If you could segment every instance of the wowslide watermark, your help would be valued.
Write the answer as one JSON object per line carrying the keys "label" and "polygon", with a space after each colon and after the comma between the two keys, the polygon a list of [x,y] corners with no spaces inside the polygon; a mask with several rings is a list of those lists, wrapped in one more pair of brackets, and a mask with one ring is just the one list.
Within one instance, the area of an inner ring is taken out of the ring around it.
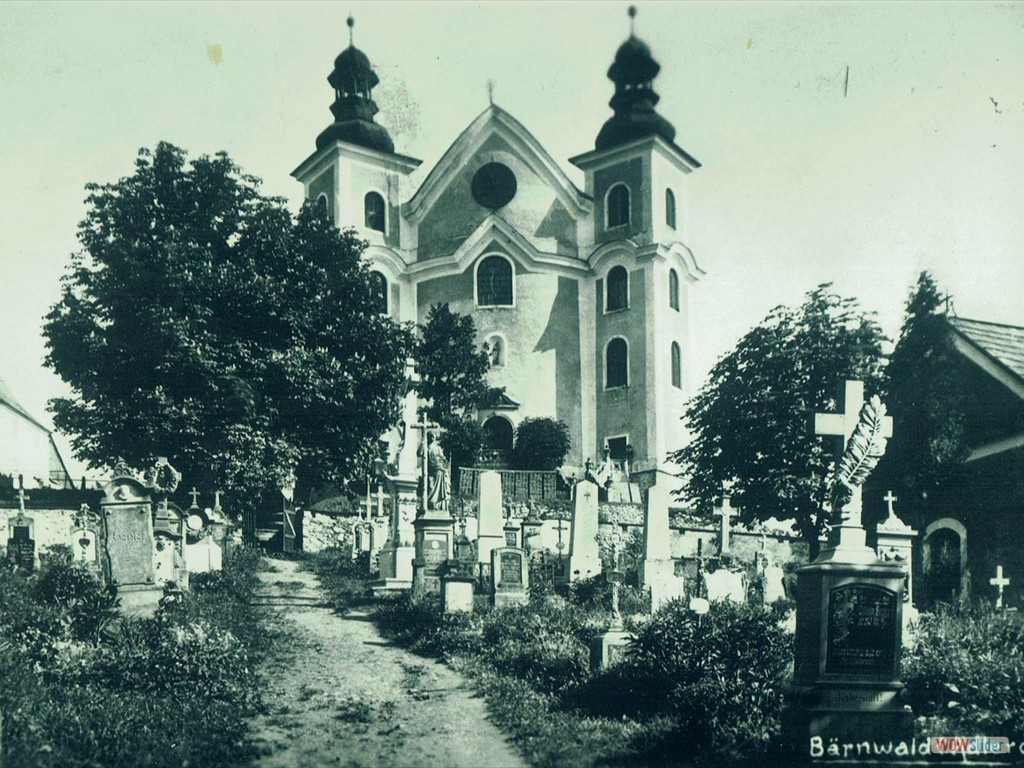
{"label": "wowslide watermark", "polygon": [[892,742],[841,742],[833,738],[826,743],[821,736],[812,736],[810,740],[810,758],[838,758],[842,759],[892,757],[912,759],[917,757],[935,754],[986,756],[1007,755],[1016,747],[1019,753],[1024,755],[1024,742],[1012,742],[1006,737],[971,736],[967,737],[953,736],[937,736],[919,740]]}

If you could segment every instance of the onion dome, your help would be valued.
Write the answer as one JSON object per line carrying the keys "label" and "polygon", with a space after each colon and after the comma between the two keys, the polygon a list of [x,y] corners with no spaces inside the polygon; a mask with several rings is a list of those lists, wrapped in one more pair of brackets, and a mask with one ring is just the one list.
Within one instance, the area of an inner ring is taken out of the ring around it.
{"label": "onion dome", "polygon": [[352,44],[352,30],[355,20],[350,16],[347,21],[350,31],[350,45],[335,59],[334,68],[327,80],[335,92],[335,100],[331,106],[335,121],[317,137],[316,144],[318,149],[340,140],[382,152],[394,153],[394,144],[387,130],[374,122],[374,116],[379,110],[371,96],[372,90],[379,82],[367,56]]}
{"label": "onion dome", "polygon": [[[604,124],[595,142],[596,149],[603,150],[649,136],[657,135],[672,143],[675,136],[675,128],[654,110],[660,98],[653,89],[652,82],[660,70],[660,66],[653,57],[648,46],[631,32],[629,38],[619,47],[607,75],[615,84],[615,93],[609,103],[615,114]],[[631,20],[636,16],[635,7],[630,6],[629,13]]]}

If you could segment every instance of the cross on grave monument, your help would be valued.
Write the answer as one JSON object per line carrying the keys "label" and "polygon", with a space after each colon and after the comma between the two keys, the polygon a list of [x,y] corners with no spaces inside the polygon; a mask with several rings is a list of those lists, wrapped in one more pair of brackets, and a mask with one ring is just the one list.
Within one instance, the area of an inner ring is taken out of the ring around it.
{"label": "cross on grave monument", "polygon": [[200,494],[194,486],[193,486],[192,490],[187,494],[192,496],[192,507],[198,507],[198,498]]}
{"label": "cross on grave monument", "polygon": [[729,553],[730,547],[731,518],[736,515],[736,510],[731,504],[731,497],[727,491],[723,490],[721,505],[716,508],[715,516],[720,518],[719,541],[719,551],[721,555]]}
{"label": "cross on grave monument", "polygon": [[1003,575],[1003,565],[997,565],[996,573],[996,577],[989,580],[990,585],[997,587],[998,591],[998,595],[996,603],[996,609],[1000,610],[1004,607],[1003,598],[1003,589],[1010,584],[1010,580]]}
{"label": "cross on grave monument", "polygon": [[[814,430],[816,435],[834,438],[834,458],[836,470],[861,420],[865,405],[864,382],[848,380],[844,384],[841,413],[815,413],[814,418]],[[844,550],[846,558],[866,562],[875,560],[875,553],[866,547],[866,533],[861,524],[862,500],[862,485],[856,485],[851,488],[851,498],[839,511],[839,519],[833,522],[833,532],[830,536],[828,553],[838,549]],[[880,425],[880,438],[887,439],[893,435],[891,416],[882,415]]]}
{"label": "cross on grave monument", "polygon": [[[440,425],[428,422],[426,414],[422,412],[420,422],[410,427],[421,432],[420,452],[422,456],[421,470],[422,484],[421,510],[413,523],[414,532],[413,593],[418,596],[429,593],[441,594],[441,579],[448,561],[454,557],[453,522],[450,511],[449,465],[439,445],[431,442],[431,438],[441,429]],[[435,472],[432,479],[431,468]]]}

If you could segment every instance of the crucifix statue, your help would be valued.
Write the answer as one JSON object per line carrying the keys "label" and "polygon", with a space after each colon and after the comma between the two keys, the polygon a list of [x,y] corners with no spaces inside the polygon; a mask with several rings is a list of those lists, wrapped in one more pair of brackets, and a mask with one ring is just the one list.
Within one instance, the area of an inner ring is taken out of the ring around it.
{"label": "crucifix statue", "polygon": [[449,465],[442,449],[437,440],[437,432],[441,429],[440,425],[428,421],[424,412],[419,423],[410,425],[412,429],[421,431],[420,449],[422,486],[422,512],[432,509],[447,510],[450,493]]}
{"label": "crucifix statue", "polygon": [[1004,577],[1002,565],[997,565],[996,576],[988,581],[992,586],[996,586],[998,590],[998,595],[996,603],[996,609],[1000,610],[1004,607],[1003,596],[1003,589],[1010,584],[1010,580],[1008,578]]}

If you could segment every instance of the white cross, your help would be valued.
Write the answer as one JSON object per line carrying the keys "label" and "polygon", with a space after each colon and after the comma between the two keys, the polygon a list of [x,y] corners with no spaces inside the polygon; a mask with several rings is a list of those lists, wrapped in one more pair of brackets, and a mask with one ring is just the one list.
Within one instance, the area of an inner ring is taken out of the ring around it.
{"label": "white cross", "polygon": [[893,507],[894,502],[898,501],[898,496],[897,498],[890,489],[882,499],[888,503],[888,513],[889,517],[893,517],[895,515]]}
{"label": "white cross", "polygon": [[[836,449],[836,461],[841,457],[851,436],[857,427],[864,402],[864,385],[862,381],[847,380],[844,387],[843,400],[843,412],[838,414],[826,413],[816,413],[814,419],[815,435],[839,437],[843,439]],[[882,436],[889,439],[892,435],[892,417],[884,416],[882,424]]]}
{"label": "white cross", "polygon": [[200,495],[196,488],[193,485],[193,489],[189,493],[192,497],[192,507],[198,507],[198,496]]}
{"label": "white cross", "polygon": [[721,505],[716,509],[715,516],[721,517],[720,532],[720,555],[729,552],[730,548],[730,522],[732,517],[736,514],[736,510],[731,506],[731,496],[723,494]]}
{"label": "white cross", "polygon": [[1003,609],[1003,589],[1010,584],[1010,579],[1003,577],[1003,568],[1001,565],[997,565],[997,572],[996,577],[989,580],[990,585],[998,587],[998,596],[996,604],[997,609]]}

